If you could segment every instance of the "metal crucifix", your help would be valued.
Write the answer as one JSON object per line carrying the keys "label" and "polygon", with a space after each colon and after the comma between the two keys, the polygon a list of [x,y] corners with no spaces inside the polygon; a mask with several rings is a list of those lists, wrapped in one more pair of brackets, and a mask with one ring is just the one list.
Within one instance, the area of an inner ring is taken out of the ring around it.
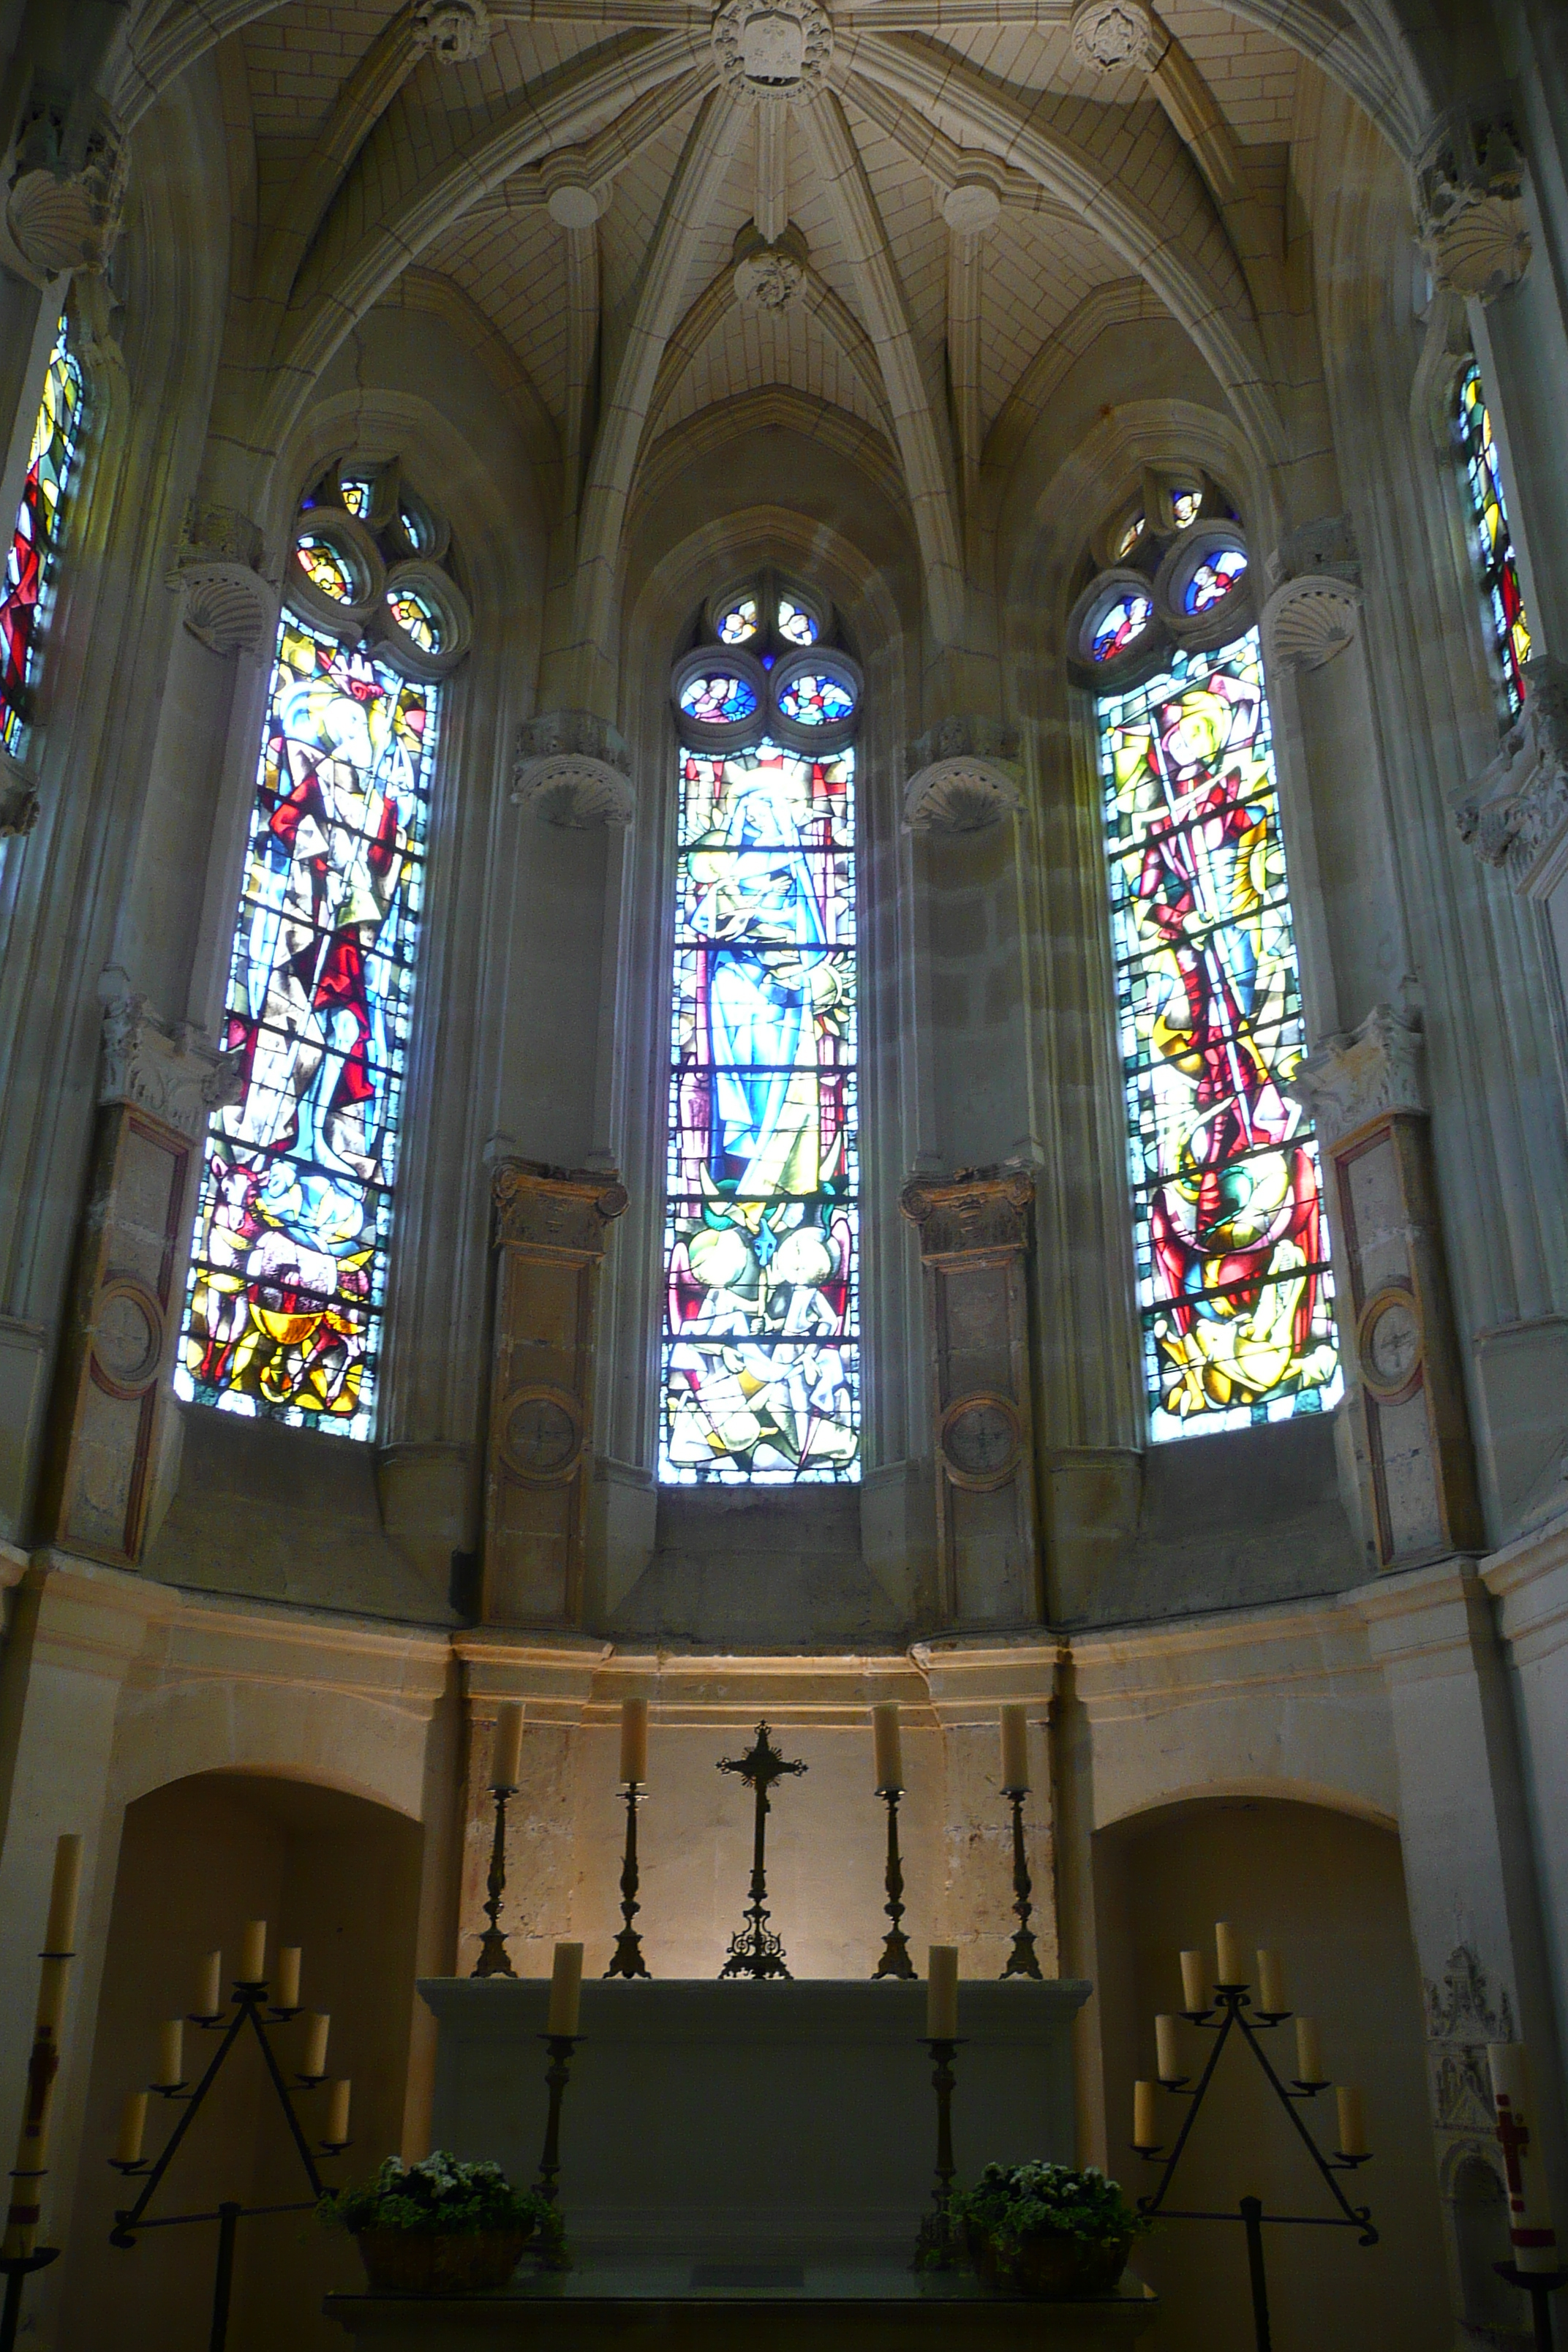
{"label": "metal crucifix", "polygon": [[759,1722],[755,1747],[742,1758],[720,1761],[717,1769],[739,1775],[754,1791],[755,1803],[753,1858],[750,1886],[751,1903],[745,1914],[748,1925],[733,1936],[721,1978],[749,1977],[754,1979],[790,1978],[781,1938],[769,1928],[765,1895],[765,1825],[770,1808],[768,1790],[774,1781],[785,1776],[799,1776],[809,1769],[804,1762],[784,1760],[770,1743],[766,1721]]}

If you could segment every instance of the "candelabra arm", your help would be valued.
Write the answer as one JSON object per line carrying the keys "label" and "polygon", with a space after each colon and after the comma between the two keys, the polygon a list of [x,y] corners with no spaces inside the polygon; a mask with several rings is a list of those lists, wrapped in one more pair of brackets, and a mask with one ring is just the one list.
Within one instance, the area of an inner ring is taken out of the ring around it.
{"label": "candelabra arm", "polygon": [[249,2004],[248,1997],[241,1996],[237,2012],[226,2028],[218,2047],[196,2087],[184,2105],[166,2145],[143,2182],[140,2193],[132,2208],[115,2215],[116,2225],[110,2235],[110,2242],[122,2249],[133,2244],[133,2232],[171,2164],[237,2038],[242,2031]]}
{"label": "candelabra arm", "polygon": [[1299,2105],[1274,2070],[1255,2032],[1237,2005],[1230,2013],[1274,2090],[1298,2134],[1345,2218],[1363,2232],[1360,2242],[1367,2246],[1378,2242],[1378,2232],[1371,2221],[1370,2208],[1353,2208],[1344,2195],[1335,2176],[1337,2168],[1321,2151],[1300,2115]]}
{"label": "candelabra arm", "polygon": [[313,2195],[319,2199],[324,2192],[325,2185],[321,2180],[268,2038],[253,2007],[249,2011],[257,2037],[261,2046],[268,2070],[284,2113]]}
{"label": "candelabra arm", "polygon": [[1152,2218],[1159,2212],[1228,2037],[1236,2012],[1228,2007],[1224,2021],[1217,2030],[1212,2050],[1194,2090],[1191,2093],[1184,2120],[1169,2157],[1165,2159],[1158,2184],[1152,2195],[1138,2199],[1139,2212]]}

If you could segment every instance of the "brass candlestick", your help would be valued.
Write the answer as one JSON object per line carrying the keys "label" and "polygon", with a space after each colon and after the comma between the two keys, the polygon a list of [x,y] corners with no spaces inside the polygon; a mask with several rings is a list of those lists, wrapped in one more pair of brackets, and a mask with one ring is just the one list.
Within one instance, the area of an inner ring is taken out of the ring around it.
{"label": "brass candlestick", "polygon": [[904,1884],[898,1839],[898,1810],[902,1790],[897,1787],[885,1787],[877,1791],[888,1806],[888,1837],[885,1883],[888,1897],[885,1909],[892,1924],[885,1937],[880,1959],[873,1974],[873,1979],[915,1979],[917,1972],[909,1956],[909,1942],[900,1927],[905,1906],[902,1900]]}
{"label": "brass candlestick", "polygon": [[1027,1866],[1023,1827],[1023,1806],[1027,1789],[1012,1788],[1003,1790],[1012,1806],[1012,1825],[1015,1901],[1013,1907],[1019,1923],[1012,1941],[1009,1958],[1001,1974],[1004,1979],[1018,1975],[1038,1980],[1042,1978],[1034,1936],[1029,1926],[1032,1908],[1032,1884]]}
{"label": "brass candlestick", "polygon": [[922,2219],[916,2237],[915,2267],[922,2269],[948,2269],[955,2266],[960,2252],[953,2237],[950,2203],[955,2172],[952,2123],[952,2103],[955,2082],[953,2062],[960,2039],[924,2037],[932,2063],[931,2081],[936,2098],[937,2136],[931,2212]]}
{"label": "brass candlestick", "polygon": [[495,1801],[494,1827],[488,1878],[488,1896],[483,1907],[489,1923],[482,1937],[478,1959],[470,1977],[485,1979],[500,1974],[515,1977],[499,1920],[506,1883],[504,1840],[506,1801],[515,1791],[517,1784],[493,1783],[489,1790]]}
{"label": "brass candlestick", "polygon": [[637,1843],[637,1814],[642,1783],[632,1780],[626,1783],[627,1822],[620,1885],[623,1923],[605,1977],[652,1980],[643,1957],[639,1936],[632,1923],[640,1907],[637,1899],[639,1879]]}
{"label": "brass candlestick", "polygon": [[721,1761],[717,1769],[738,1775],[753,1789],[755,1797],[753,1859],[750,1885],[752,1901],[745,1914],[748,1925],[731,1937],[728,1958],[720,1972],[721,1979],[745,1976],[757,1979],[790,1977],[781,1939],[768,1926],[769,1914],[765,1902],[765,1825],[770,1808],[768,1790],[776,1779],[804,1774],[809,1768],[803,1762],[786,1762],[770,1744],[765,1720],[758,1724],[755,1746],[743,1758]]}
{"label": "brass candlestick", "polygon": [[549,2106],[537,2185],[541,2192],[552,2203],[556,2199],[560,2167],[559,2158],[560,2126],[564,2093],[569,2081],[572,2058],[581,2036],[546,2033],[541,2037],[546,2042],[549,2057],[545,2078],[549,2095]]}
{"label": "brass candlestick", "polygon": [[68,1832],[58,1840],[35,2016],[34,2036],[27,2066],[25,2096],[0,2264],[5,2284],[0,2315],[0,2352],[14,2352],[26,2279],[57,2261],[61,2249],[37,2246],[42,2183],[47,2174],[49,2124],[73,1947],[82,1853],[81,1835]]}

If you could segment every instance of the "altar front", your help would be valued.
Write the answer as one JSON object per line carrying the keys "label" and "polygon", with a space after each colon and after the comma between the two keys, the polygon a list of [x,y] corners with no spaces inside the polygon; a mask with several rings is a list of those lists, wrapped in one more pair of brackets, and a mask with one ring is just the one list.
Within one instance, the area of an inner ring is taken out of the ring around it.
{"label": "altar front", "polygon": [[[562,2119],[560,2200],[574,2248],[614,2259],[864,2261],[907,2264],[916,2227],[931,2199],[936,2130],[922,1983],[888,1981],[614,1981],[584,1985],[580,2032]],[[952,2124],[960,2181],[971,2179],[985,2161],[1073,2160],[1072,2020],[1091,1990],[1086,1981],[963,1982]],[[467,2159],[495,2158],[518,2180],[535,2177],[546,2121],[544,2027],[549,1988],[544,1979],[425,1979],[418,1990],[439,2022],[433,2142]]]}

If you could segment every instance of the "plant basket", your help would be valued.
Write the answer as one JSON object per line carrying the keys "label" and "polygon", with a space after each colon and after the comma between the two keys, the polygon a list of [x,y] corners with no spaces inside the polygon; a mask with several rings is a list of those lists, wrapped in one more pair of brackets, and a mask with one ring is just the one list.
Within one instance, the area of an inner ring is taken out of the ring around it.
{"label": "plant basket", "polygon": [[533,2231],[531,2227],[500,2231],[441,2232],[389,2229],[368,2229],[353,2233],[371,2291],[375,2293],[437,2295],[494,2291],[508,2284]]}
{"label": "plant basket", "polygon": [[999,2286],[1041,2299],[1061,2299],[1108,2293],[1118,2284],[1131,2254],[1131,2239],[1127,2237],[1095,2242],[1065,2232],[1048,2232],[1032,2236],[1000,2249],[988,2240],[982,2259],[983,2274]]}

